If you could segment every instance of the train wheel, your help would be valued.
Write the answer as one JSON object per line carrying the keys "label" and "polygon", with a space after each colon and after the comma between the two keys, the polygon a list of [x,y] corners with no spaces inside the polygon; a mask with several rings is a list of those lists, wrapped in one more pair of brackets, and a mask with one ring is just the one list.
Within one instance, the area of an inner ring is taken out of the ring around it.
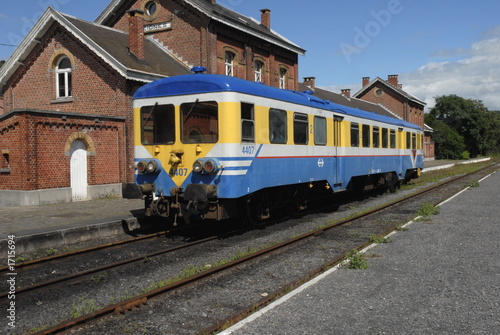
{"label": "train wheel", "polygon": [[270,210],[264,205],[261,197],[256,195],[252,195],[254,196],[248,198],[246,202],[246,215],[244,219],[244,223],[249,225],[256,226],[262,225],[264,221],[270,217]]}
{"label": "train wheel", "polygon": [[394,173],[388,173],[386,177],[386,185],[391,193],[395,193],[399,187],[400,185],[399,179],[397,177]]}

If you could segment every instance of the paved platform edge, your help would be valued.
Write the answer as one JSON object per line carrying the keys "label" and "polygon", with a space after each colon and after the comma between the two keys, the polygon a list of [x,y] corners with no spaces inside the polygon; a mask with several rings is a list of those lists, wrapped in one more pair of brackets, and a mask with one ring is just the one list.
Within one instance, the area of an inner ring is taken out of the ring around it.
{"label": "paved platform edge", "polygon": [[[83,226],[56,230],[51,232],[39,233],[21,236],[15,236],[16,255],[20,256],[31,253],[68,246],[96,239],[102,239],[119,236],[123,236],[123,239],[132,238],[132,236],[126,234],[131,231],[140,227],[136,217],[130,217],[132,218],[118,219],[100,223]],[[8,254],[8,240],[3,238],[0,242],[0,259],[6,259]]]}
{"label": "paved platform edge", "polygon": [[474,159],[472,160],[454,163],[449,164],[441,165],[425,168],[422,171],[422,173],[439,170],[443,169],[450,168],[457,165],[463,165],[477,163],[483,162],[491,160],[491,159],[492,158],[488,157],[486,158]]}
{"label": "paved platform edge", "polygon": [[[339,269],[345,262],[343,262],[335,266],[302,285],[278,299],[262,309],[249,316],[223,331],[217,333],[220,335],[229,335],[233,334],[247,326],[268,312],[282,304],[286,303],[290,299],[299,294],[308,288],[315,285],[323,279],[331,275]],[[471,188],[466,186],[465,188],[438,204],[437,208],[457,197],[464,192]],[[375,243],[373,243],[358,252],[365,253],[371,249],[379,245]],[[402,228],[406,228],[417,221],[421,217],[417,217],[402,225]],[[495,171],[479,180],[480,183],[499,171]],[[386,236],[389,237],[398,233],[398,231],[393,231]],[[486,161],[490,159],[490,158],[478,160],[477,162]],[[440,165],[439,168],[443,168]],[[456,164],[451,164],[452,166]]]}

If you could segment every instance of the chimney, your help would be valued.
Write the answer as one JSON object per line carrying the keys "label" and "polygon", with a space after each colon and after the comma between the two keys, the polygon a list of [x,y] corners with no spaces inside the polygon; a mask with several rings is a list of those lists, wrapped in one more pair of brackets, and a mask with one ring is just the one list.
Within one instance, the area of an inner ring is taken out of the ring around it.
{"label": "chimney", "polygon": [[218,2],[215,0],[209,0],[212,4],[216,4]]}
{"label": "chimney", "polygon": [[304,85],[309,86],[307,87],[314,88],[315,86],[315,77],[304,77]]}
{"label": "chimney", "polygon": [[350,98],[351,90],[352,89],[341,89],[341,94],[345,97],[349,99]]}
{"label": "chimney", "polygon": [[129,15],[129,49],[130,53],[134,54],[139,60],[144,60],[145,56],[144,47],[144,26],[143,19],[144,11],[136,9],[134,9],[127,12]]}
{"label": "chimney", "polygon": [[396,74],[394,75],[388,75],[388,83],[396,87],[399,87],[398,82],[398,75]]}
{"label": "chimney", "polygon": [[271,10],[267,9],[261,9],[261,24],[267,28],[268,29],[270,29],[271,28],[270,15]]}
{"label": "chimney", "polygon": [[370,77],[363,77],[362,80],[362,87],[364,87],[369,84],[370,80]]}

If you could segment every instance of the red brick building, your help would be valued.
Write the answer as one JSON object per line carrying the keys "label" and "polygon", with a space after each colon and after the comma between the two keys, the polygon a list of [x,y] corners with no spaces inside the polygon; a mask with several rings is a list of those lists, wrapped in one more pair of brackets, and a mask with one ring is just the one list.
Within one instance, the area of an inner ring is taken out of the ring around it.
{"label": "red brick building", "polygon": [[212,73],[226,74],[263,82],[269,85],[297,89],[298,56],[306,51],[270,30],[270,10],[262,10],[262,23],[229,10],[211,0],[149,0],[131,1],[112,1],[94,23],[63,14],[49,7],[0,71],[0,94],[3,98],[3,108],[0,115],[0,205],[35,204],[86,199],[113,194],[121,194],[122,183],[133,182],[133,136],[131,98],[137,88],[155,79],[187,73],[193,65],[203,65]]}
{"label": "red brick building", "polygon": [[381,105],[390,110],[400,118],[418,125],[424,129],[424,144],[425,160],[434,160],[434,144],[431,138],[432,129],[424,124],[424,110],[426,103],[420,100],[402,89],[402,85],[399,82],[398,75],[389,75],[387,81],[378,77],[371,81],[369,77],[362,77],[362,89],[353,95],[355,98],[360,99]]}

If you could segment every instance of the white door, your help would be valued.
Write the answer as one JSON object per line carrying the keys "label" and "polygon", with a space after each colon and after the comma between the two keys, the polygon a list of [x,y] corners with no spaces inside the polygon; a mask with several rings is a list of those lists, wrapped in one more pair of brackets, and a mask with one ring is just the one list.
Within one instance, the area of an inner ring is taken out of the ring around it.
{"label": "white door", "polygon": [[70,174],[72,193],[72,197],[73,201],[82,200],[87,199],[87,154],[86,145],[82,141],[76,140],[71,144],[70,153]]}

